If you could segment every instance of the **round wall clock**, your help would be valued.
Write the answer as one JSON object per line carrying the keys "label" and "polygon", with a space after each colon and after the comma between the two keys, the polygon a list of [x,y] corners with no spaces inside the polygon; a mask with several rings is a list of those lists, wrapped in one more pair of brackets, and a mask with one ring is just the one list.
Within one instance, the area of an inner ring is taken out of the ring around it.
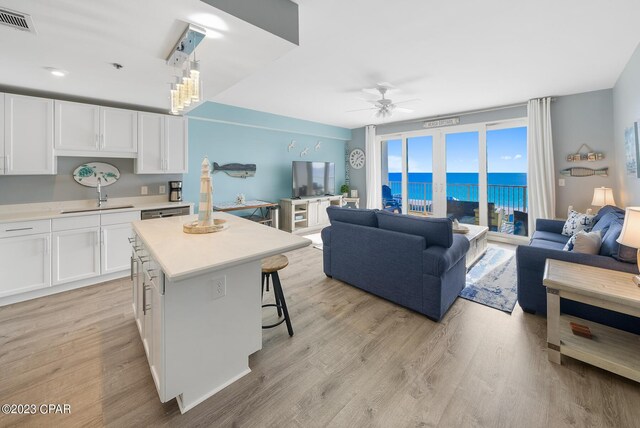
{"label": "round wall clock", "polygon": [[349,160],[351,167],[352,167],[356,169],[360,169],[364,166],[365,162],[365,154],[363,150],[358,148],[355,148],[357,149],[352,150],[349,156]]}

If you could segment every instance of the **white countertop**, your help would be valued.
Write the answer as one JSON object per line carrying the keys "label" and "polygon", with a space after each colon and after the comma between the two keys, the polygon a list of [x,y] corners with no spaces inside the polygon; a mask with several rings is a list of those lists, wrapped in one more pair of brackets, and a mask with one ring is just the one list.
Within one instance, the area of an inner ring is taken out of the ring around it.
{"label": "white countertop", "polygon": [[[149,198],[123,198],[111,200],[102,205],[105,209],[62,214],[61,210],[92,208],[96,206],[96,202],[92,200],[82,201],[56,202],[45,204],[26,204],[23,206],[14,206],[5,208],[0,206],[0,223],[51,219],[56,218],[83,216],[99,214],[149,210],[185,206],[189,206],[193,207],[193,203],[183,202],[173,202],[163,201],[156,197]],[[106,209],[112,206],[121,206],[124,205],[134,205],[130,208],[112,209]]]}
{"label": "white countertop", "polygon": [[146,249],[160,266],[168,279],[175,281],[199,275],[208,271],[214,271],[238,265],[307,246],[312,242],[308,239],[282,231],[223,212],[214,212],[214,218],[226,220],[230,227],[222,231],[206,234],[186,234],[182,229],[184,224],[197,220],[197,215],[176,217],[132,222],[134,229],[145,245]]}

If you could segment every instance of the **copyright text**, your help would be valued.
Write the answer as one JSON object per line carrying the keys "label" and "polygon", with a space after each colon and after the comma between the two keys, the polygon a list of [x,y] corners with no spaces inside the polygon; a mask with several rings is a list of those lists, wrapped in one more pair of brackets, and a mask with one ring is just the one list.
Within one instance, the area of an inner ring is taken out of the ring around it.
{"label": "copyright text", "polygon": [[71,414],[71,404],[60,404],[48,403],[46,404],[4,404],[0,407],[3,414]]}

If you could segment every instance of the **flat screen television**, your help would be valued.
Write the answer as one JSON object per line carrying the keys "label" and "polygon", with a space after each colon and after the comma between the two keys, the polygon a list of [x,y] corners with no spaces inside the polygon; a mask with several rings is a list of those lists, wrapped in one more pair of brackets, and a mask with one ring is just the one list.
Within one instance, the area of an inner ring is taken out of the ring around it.
{"label": "flat screen television", "polygon": [[330,162],[292,161],[292,197],[323,196],[329,194],[333,195],[335,192],[335,164]]}

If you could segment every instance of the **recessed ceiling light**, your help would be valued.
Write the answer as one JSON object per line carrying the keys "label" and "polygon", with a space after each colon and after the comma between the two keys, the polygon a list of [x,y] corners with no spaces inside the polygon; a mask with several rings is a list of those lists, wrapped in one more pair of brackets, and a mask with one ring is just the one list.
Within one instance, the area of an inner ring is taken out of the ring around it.
{"label": "recessed ceiling light", "polygon": [[63,77],[67,75],[68,73],[67,71],[60,69],[59,69],[52,67],[45,67],[45,69],[49,71],[53,76],[58,77]]}

